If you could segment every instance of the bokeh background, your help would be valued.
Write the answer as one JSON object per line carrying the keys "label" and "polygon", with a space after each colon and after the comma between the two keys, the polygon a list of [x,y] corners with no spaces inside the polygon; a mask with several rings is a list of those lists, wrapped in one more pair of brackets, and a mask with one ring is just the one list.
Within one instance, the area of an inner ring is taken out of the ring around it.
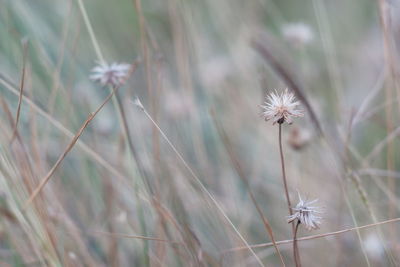
{"label": "bokeh background", "polygon": [[[297,192],[311,199],[318,198],[323,217],[321,229],[310,232],[300,227],[299,237],[326,233],[385,221],[399,216],[399,106],[398,45],[400,33],[400,2],[396,0],[324,1],[242,0],[78,0],[48,1],[0,0],[0,265],[5,266],[260,266],[259,262],[248,249],[229,251],[245,245],[232,226],[146,115],[130,102],[137,97],[248,244],[269,243],[271,239],[250,197],[251,192],[270,224],[276,240],[292,239],[290,224],[286,223],[287,207],[282,184],[277,126],[263,120],[260,107],[267,93],[289,87],[288,78],[296,84],[295,93],[303,95],[317,117],[317,124],[304,105],[305,117],[283,127],[283,143],[290,194],[293,203],[298,202]],[[399,266],[399,225],[394,222],[299,242],[302,266]],[[95,117],[63,160],[33,203],[25,205],[29,196],[55,164],[90,113],[94,111],[111,91],[88,79],[92,68],[103,59],[108,62],[134,63],[138,66],[115,95]],[[265,246],[253,250],[265,266],[281,266],[275,247]],[[293,266],[292,245],[279,245],[286,266]],[[13,134],[17,114],[23,70],[25,72],[17,135]],[[255,43],[270,52],[268,58],[255,49]]]}

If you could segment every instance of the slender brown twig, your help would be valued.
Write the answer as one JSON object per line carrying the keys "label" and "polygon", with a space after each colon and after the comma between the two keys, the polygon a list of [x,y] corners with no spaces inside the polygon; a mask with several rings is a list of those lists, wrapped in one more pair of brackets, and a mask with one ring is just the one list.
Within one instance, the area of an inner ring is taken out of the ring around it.
{"label": "slender brown twig", "polygon": [[[125,174],[118,170],[108,162],[98,153],[82,141],[78,139],[76,146],[82,150],[83,152],[100,165],[121,181],[125,183]],[[23,96],[22,101],[41,116],[63,134],[70,138],[74,138],[74,133],[65,127],[61,122],[57,120],[44,110],[27,96]],[[0,83],[5,87],[2,87],[6,89],[13,94],[17,96],[19,95],[18,90],[18,86],[16,85],[6,77],[0,73]]]}
{"label": "slender brown twig", "polygon": [[43,177],[39,184],[35,189],[26,202],[24,206],[25,210],[35,198],[41,191],[50,179],[51,177],[55,172],[58,167],[69,152],[71,150],[82,134],[84,130],[88,125],[94,118],[98,113],[111,98],[114,94],[117,88],[113,88],[111,92],[103,102],[96,110],[95,112],[90,114],[77,133],[73,138],[64,151],[60,156],[57,161],[51,169],[44,178]]}
{"label": "slender brown twig", "polygon": [[297,221],[293,238],[293,249],[295,253],[295,259],[296,267],[301,267],[301,265],[300,256],[297,244],[297,236],[298,230],[300,223],[300,221]]}
{"label": "slender brown twig", "polygon": [[[224,146],[233,165],[236,171],[243,182],[246,186],[250,197],[258,213],[262,220],[266,230],[268,234],[271,239],[272,243],[275,243],[275,239],[273,231],[268,219],[264,215],[251,189],[250,184],[247,177],[244,172],[238,159],[232,148],[231,141],[221,125],[220,125],[215,117],[212,111],[212,116],[214,120],[214,123],[219,134],[223,142]],[[283,258],[277,246],[275,245],[275,249],[280,259],[282,266],[286,266],[284,262]]]}
{"label": "slender brown twig", "polygon": [[173,245],[183,245],[183,243],[178,241],[173,241],[159,238],[142,236],[134,235],[119,233],[108,232],[98,231],[91,231],[91,233],[105,235],[120,238],[139,239],[144,240],[162,242],[167,243]]}
{"label": "slender brown twig", "polygon": [[[198,184],[202,190],[209,198],[216,207],[232,228],[241,240],[246,246],[249,246],[247,241],[239,231],[232,221],[228,216],[219,203],[211,193],[205,186],[201,180],[196,174],[173,144],[147,111],[142,104],[139,99],[134,99],[133,104],[137,106],[140,110],[144,112],[144,113],[151,122],[157,129],[163,138],[171,148],[177,156],[184,166],[189,172],[190,174]],[[249,250],[257,261],[260,266],[265,266],[255,252],[249,247]]]}
{"label": "slender brown twig", "polygon": [[28,41],[24,39],[22,44],[23,46],[23,59],[20,83],[19,89],[19,95],[18,104],[15,122],[13,133],[11,138],[11,142],[13,142],[13,141],[17,135],[18,121],[19,123],[20,113],[21,107],[23,94],[25,82],[26,64],[27,51],[28,45]]}
{"label": "slender brown twig", "polygon": [[[322,234],[314,235],[298,238],[296,238],[296,241],[303,241],[316,239],[325,237],[329,236],[333,236],[349,232],[372,227],[390,223],[399,222],[400,222],[400,217],[396,218],[371,224],[341,230]],[[268,242],[270,243],[264,243],[252,245],[249,246],[252,248],[263,248],[270,247],[274,245],[272,242]],[[232,252],[249,249],[248,248],[247,246],[240,246],[242,247],[237,247],[221,252],[224,253]],[[276,241],[276,244],[279,245],[289,244],[293,243],[293,239],[289,239],[291,240],[286,240]]]}
{"label": "slender brown twig", "polygon": [[[146,78],[146,82],[148,94],[150,101],[150,112],[155,115],[153,116],[157,122],[157,112],[156,114],[157,106],[157,98],[158,100],[157,92],[154,92],[152,77],[152,59],[151,50],[148,44],[149,42],[147,35],[147,26],[146,22],[145,17],[142,10],[142,0],[133,0],[136,10],[138,17],[140,36],[140,40],[141,50],[144,60]],[[153,151],[153,156],[156,162],[158,161],[159,149],[159,138],[157,129],[154,127],[152,127]]]}
{"label": "slender brown twig", "polygon": [[119,112],[122,124],[121,126],[123,131],[124,131],[128,146],[132,155],[139,172],[147,189],[149,194],[153,194],[151,185],[149,181],[149,176],[147,172],[144,167],[144,163],[143,163],[135,146],[131,137],[131,133],[127,119],[125,111],[120,95],[116,92],[115,96],[118,112]]}
{"label": "slender brown twig", "polygon": [[[397,56],[395,42],[393,38],[392,23],[390,8],[387,2],[383,0],[378,0],[380,22],[382,30],[384,59],[386,66],[386,71],[388,74],[386,78],[385,99],[389,103],[386,107],[386,124],[387,136],[394,130],[395,123],[393,121],[394,117],[393,111],[395,111],[393,105],[390,101],[393,98],[394,90],[398,101],[400,100],[400,89],[398,75],[399,74],[398,63],[396,60]],[[395,161],[396,163],[394,144],[392,140],[390,140],[386,149],[386,162],[387,170],[392,171],[395,169]],[[387,186],[395,195],[397,186],[395,177],[389,176],[387,178]],[[388,217],[393,217],[396,213],[396,206],[393,202],[389,202]],[[393,227],[391,230],[391,236],[397,236],[397,230]]]}
{"label": "slender brown twig", "polygon": [[[292,215],[291,203],[289,194],[286,175],[284,158],[282,144],[282,125],[284,121],[283,119],[282,119],[278,121],[279,127],[279,142],[280,158],[281,162],[282,176],[287,203],[288,205],[289,215]],[[300,266],[299,257],[297,257],[298,253],[298,248],[295,244],[293,248],[294,258],[296,266]],[[292,228],[292,232],[295,239],[296,232],[294,222],[291,223]]]}
{"label": "slender brown twig", "polygon": [[[291,203],[289,195],[287,182],[286,175],[284,158],[282,144],[282,123],[279,123],[279,144],[280,156],[281,164],[282,176],[285,192],[285,194],[287,202],[288,207],[289,215],[292,215]],[[294,224],[293,226],[293,233],[294,231]]]}

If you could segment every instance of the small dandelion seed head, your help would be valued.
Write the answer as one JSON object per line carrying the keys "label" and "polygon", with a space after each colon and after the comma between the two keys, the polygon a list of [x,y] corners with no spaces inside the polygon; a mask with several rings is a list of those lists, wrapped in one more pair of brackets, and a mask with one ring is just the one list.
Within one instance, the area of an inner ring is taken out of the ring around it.
{"label": "small dandelion seed head", "polygon": [[318,229],[322,218],[316,215],[321,213],[318,207],[313,206],[311,205],[315,203],[319,200],[317,199],[311,201],[303,200],[300,195],[298,193],[299,201],[295,208],[292,208],[293,212],[294,211],[293,215],[288,216],[288,223],[292,223],[293,221],[297,220],[297,222],[303,224],[306,229],[310,231],[313,230]]}
{"label": "small dandelion seed head", "polygon": [[92,74],[89,76],[91,80],[98,82],[103,86],[109,85],[113,87],[118,87],[124,84],[128,76],[131,65],[126,63],[115,63],[109,64],[102,62],[92,69]]}
{"label": "small dandelion seed head", "polygon": [[294,94],[287,89],[279,94],[276,90],[268,95],[263,105],[261,105],[262,111],[262,115],[266,121],[271,120],[273,121],[273,125],[277,123],[282,124],[286,122],[291,125],[293,121],[292,117],[303,117],[303,111],[295,108],[300,105],[300,101],[296,101]]}

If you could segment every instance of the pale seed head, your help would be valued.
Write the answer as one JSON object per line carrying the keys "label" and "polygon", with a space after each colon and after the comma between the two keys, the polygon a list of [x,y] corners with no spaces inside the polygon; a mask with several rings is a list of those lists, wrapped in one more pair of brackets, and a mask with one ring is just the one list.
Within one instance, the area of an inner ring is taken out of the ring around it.
{"label": "pale seed head", "polygon": [[109,64],[102,62],[97,66],[92,69],[92,73],[89,78],[94,81],[99,82],[103,86],[109,85],[113,87],[118,87],[122,85],[126,80],[128,76],[131,65],[124,63],[115,63]]}
{"label": "pale seed head", "polygon": [[317,199],[311,201],[303,200],[300,195],[298,192],[299,201],[295,208],[291,208],[294,212],[292,216],[288,216],[288,223],[292,223],[293,221],[297,220],[297,222],[303,224],[306,229],[310,231],[310,230],[314,230],[319,228],[319,226],[321,223],[321,217],[317,216],[317,214],[321,213],[318,207],[313,206],[311,205],[315,203],[319,200]]}
{"label": "pale seed head", "polygon": [[285,122],[289,124],[293,123],[292,117],[303,117],[303,111],[295,108],[300,105],[300,101],[296,101],[294,94],[286,89],[279,94],[276,90],[268,95],[263,105],[261,105],[262,111],[262,115],[266,121],[271,120],[273,121],[273,124],[277,123],[281,124]]}

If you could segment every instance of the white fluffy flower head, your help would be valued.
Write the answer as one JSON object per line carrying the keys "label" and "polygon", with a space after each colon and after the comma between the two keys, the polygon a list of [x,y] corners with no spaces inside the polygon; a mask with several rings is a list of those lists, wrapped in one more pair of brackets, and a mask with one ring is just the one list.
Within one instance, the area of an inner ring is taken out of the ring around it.
{"label": "white fluffy flower head", "polygon": [[320,222],[321,217],[317,216],[317,214],[321,213],[318,207],[312,206],[310,206],[318,201],[318,199],[313,200],[311,201],[303,200],[298,192],[299,201],[295,208],[291,208],[294,212],[294,214],[290,216],[288,216],[288,223],[292,223],[295,220],[304,225],[307,230],[313,230],[318,229],[320,224],[321,224],[321,220]]}
{"label": "white fluffy flower head", "polygon": [[292,125],[292,117],[303,117],[303,111],[295,108],[300,105],[300,101],[296,101],[294,94],[287,89],[279,94],[276,90],[269,94],[266,98],[265,104],[260,106],[263,108],[262,115],[266,120],[272,120],[273,124],[277,123],[281,124],[285,122]]}
{"label": "white fluffy flower head", "polygon": [[130,70],[131,66],[130,64],[122,63],[115,63],[109,64],[102,62],[97,66],[92,69],[92,73],[89,78],[94,81],[99,82],[103,86],[109,85],[113,87],[118,87],[122,85],[126,80]]}

